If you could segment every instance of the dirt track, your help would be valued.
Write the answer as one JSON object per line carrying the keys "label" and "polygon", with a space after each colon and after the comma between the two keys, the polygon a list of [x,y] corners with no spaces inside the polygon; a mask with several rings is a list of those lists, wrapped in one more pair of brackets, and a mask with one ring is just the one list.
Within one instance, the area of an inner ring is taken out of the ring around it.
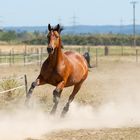
{"label": "dirt track", "polygon": [[140,138],[140,128],[123,128],[121,129],[98,129],[100,130],[96,129],[85,129],[75,130],[71,130],[56,132],[49,134],[45,136],[42,136],[44,137],[40,139],[43,140],[139,140]]}
{"label": "dirt track", "polygon": [[[140,95],[139,93],[140,89],[139,85],[140,81],[140,64],[133,63],[129,62],[124,62],[124,59],[119,58],[119,59],[102,58],[100,60],[99,67],[94,69],[89,72],[89,77],[76,97],[74,102],[79,102],[83,107],[72,107],[68,116],[71,120],[69,122],[63,121],[55,126],[55,122],[51,122],[49,127],[48,124],[50,120],[45,121],[41,120],[46,116],[35,116],[40,113],[35,108],[35,113],[31,113],[24,117],[28,112],[16,114],[13,118],[8,120],[10,122],[14,120],[15,122],[14,133],[10,134],[9,127],[11,128],[8,123],[5,133],[4,137],[9,135],[9,139],[16,140],[18,139],[13,139],[16,135],[24,130],[24,138],[31,140],[93,140],[140,140],[140,110],[139,112],[140,104]],[[33,97],[39,97],[41,101],[41,113],[45,111],[50,111],[52,106],[52,94],[46,94],[46,92],[52,93],[53,87],[47,85],[47,86],[38,87],[34,92]],[[10,68],[11,74],[15,74],[20,75],[20,74],[27,73],[29,84],[35,79],[39,72],[40,67],[36,66],[30,66],[24,67],[14,66]],[[64,90],[60,104],[65,103],[71,90],[72,89],[67,89],[69,90]],[[7,67],[1,67],[0,72],[4,77],[8,74],[9,70]],[[85,105],[90,105],[94,111],[92,111]],[[17,116],[18,115],[19,122],[16,125]],[[17,125],[21,127],[21,129],[16,129]],[[74,117],[75,111],[78,113]],[[44,130],[40,133],[39,129]],[[27,133],[32,130],[31,134]],[[23,129],[22,127],[21,124],[24,124]],[[0,127],[1,131],[4,127]],[[46,132],[49,130],[50,128],[51,132]],[[39,135],[35,136],[36,132]],[[58,112],[61,110],[59,108]],[[55,127],[57,128],[55,131]]]}
{"label": "dirt track", "polygon": [[[139,93],[138,84],[140,82],[139,73],[139,65],[137,65],[129,63],[119,63],[117,62],[113,67],[113,64],[109,65],[110,61],[108,64],[102,64],[96,71],[95,69],[93,73],[95,80],[94,82],[93,80],[93,86],[95,90],[93,90],[94,94],[94,98],[92,98],[92,102],[94,106],[100,106],[100,104],[104,104],[104,102],[107,102],[111,100],[117,104],[115,105],[118,105],[115,109],[120,105],[120,111],[119,109],[117,115],[124,116],[121,114],[125,113],[124,114],[130,111],[131,112],[131,104],[133,107],[133,105],[136,99],[136,104],[137,103],[139,99],[139,95],[136,94]],[[47,134],[41,137],[40,140],[139,140],[140,138],[140,128],[138,127],[124,127],[120,128],[97,129],[89,129],[69,130],[55,131],[49,134]],[[129,107],[121,111],[121,106],[123,109],[123,102],[126,106],[127,102]],[[114,122],[115,124],[115,119],[118,117],[115,117],[114,120],[110,120],[110,121],[105,119],[104,121]],[[91,79],[92,75],[90,75],[89,82]],[[90,89],[92,85],[89,84]],[[139,127],[139,122],[137,124]],[[138,99],[137,101],[136,98]],[[87,122],[82,122],[85,123]],[[132,100],[132,104],[131,103]],[[129,105],[130,102],[130,106]]]}

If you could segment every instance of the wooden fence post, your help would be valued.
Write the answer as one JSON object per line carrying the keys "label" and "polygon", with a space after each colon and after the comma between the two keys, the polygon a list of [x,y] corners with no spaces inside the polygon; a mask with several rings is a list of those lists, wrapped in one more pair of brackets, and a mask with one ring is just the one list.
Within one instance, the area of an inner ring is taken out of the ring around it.
{"label": "wooden fence post", "polygon": [[5,56],[4,59],[5,59],[5,63],[8,63],[7,56],[7,54],[3,55]]}
{"label": "wooden fence post", "polygon": [[39,48],[37,48],[37,60],[38,62],[36,63],[40,64],[40,57]]}
{"label": "wooden fence post", "polygon": [[98,48],[96,48],[96,67],[98,67]]}
{"label": "wooden fence post", "polygon": [[26,44],[24,50],[25,48],[25,54],[27,54],[27,47]]}
{"label": "wooden fence post", "polygon": [[79,48],[79,54],[81,51],[79,46]]}
{"label": "wooden fence post", "polygon": [[40,67],[42,65],[43,55],[42,57],[43,53],[43,48],[41,48],[41,50],[40,54],[41,52],[40,57]]}
{"label": "wooden fence post", "polygon": [[27,96],[28,90],[27,77],[25,73],[24,77],[25,83],[25,90]]}
{"label": "wooden fence post", "polygon": [[136,62],[138,62],[138,49],[136,49]]}
{"label": "wooden fence post", "polygon": [[23,53],[24,59],[24,67],[26,63],[26,53],[25,52]]}
{"label": "wooden fence post", "polygon": [[87,49],[88,53],[90,53],[90,49],[91,49],[89,45]]}
{"label": "wooden fence post", "polygon": [[122,57],[124,54],[124,48],[125,47],[121,46],[121,51]]}
{"label": "wooden fence post", "polygon": [[1,55],[2,57],[1,53],[2,55],[1,50],[0,48],[0,50],[0,64],[2,61]]}
{"label": "wooden fence post", "polygon": [[14,49],[12,47],[12,62],[14,65],[15,61],[15,59],[14,56],[15,58],[14,53]]}
{"label": "wooden fence post", "polygon": [[108,56],[109,52],[108,46],[105,46],[104,51],[104,55],[107,56]]}
{"label": "wooden fence post", "polygon": [[9,58],[9,64],[11,67],[12,57],[12,53],[10,49]]}

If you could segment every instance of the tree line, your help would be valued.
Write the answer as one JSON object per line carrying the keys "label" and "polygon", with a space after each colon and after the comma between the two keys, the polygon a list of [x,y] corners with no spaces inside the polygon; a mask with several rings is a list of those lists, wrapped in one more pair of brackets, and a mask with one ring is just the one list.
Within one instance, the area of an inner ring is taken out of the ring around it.
{"label": "tree line", "polygon": [[[99,45],[118,45],[118,46],[122,45],[126,46],[130,46],[133,44],[133,40],[134,40],[132,35],[113,34],[109,33],[111,34],[84,34],[74,35],[62,34],[62,39],[63,45]],[[18,32],[20,33],[13,31],[0,31],[0,40],[1,42],[14,43],[21,44],[38,45],[46,45],[47,43],[47,35],[44,31],[44,33],[41,33],[37,31],[36,31],[32,33],[28,32]],[[136,43],[139,47],[140,45],[140,35],[136,35]]]}

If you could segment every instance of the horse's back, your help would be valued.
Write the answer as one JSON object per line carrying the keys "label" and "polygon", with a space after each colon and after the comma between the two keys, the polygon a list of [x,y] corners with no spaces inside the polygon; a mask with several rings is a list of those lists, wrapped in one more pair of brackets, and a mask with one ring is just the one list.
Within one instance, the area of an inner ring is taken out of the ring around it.
{"label": "horse's back", "polygon": [[79,53],[70,51],[66,51],[64,54],[65,54],[71,64],[72,68],[72,72],[71,79],[72,77],[74,81],[77,82],[84,81],[86,79],[88,72],[88,66],[86,61],[84,57]]}

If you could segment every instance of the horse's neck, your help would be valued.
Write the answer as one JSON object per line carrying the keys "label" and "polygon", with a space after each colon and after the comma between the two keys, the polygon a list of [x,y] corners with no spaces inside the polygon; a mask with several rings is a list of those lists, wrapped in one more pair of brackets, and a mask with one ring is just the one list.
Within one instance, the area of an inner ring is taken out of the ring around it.
{"label": "horse's neck", "polygon": [[59,47],[55,49],[53,54],[49,56],[50,61],[51,65],[53,68],[57,66],[63,59],[63,55],[62,52],[61,47]]}

